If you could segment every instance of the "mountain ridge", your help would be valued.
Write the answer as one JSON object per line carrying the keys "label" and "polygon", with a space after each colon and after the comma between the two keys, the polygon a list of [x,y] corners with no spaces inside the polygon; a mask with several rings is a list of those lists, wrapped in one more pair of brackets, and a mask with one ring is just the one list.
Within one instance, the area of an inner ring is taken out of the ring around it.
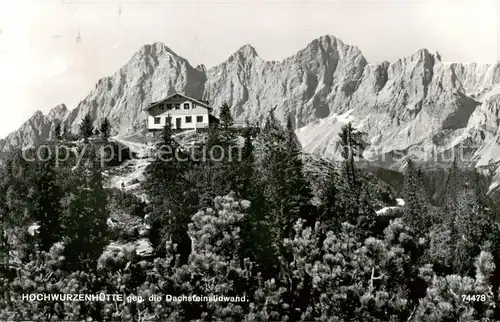
{"label": "mountain ridge", "polygon": [[[216,113],[224,100],[230,105],[237,121],[263,121],[270,108],[277,106],[276,115],[281,121],[290,118],[306,151],[335,157],[336,133],[347,119],[368,136],[371,152],[367,157],[376,158],[391,152],[413,148],[420,158],[433,148],[442,151],[452,149],[462,141],[477,145],[467,160],[482,164],[500,161],[493,153],[498,148],[495,136],[499,129],[500,63],[453,63],[443,62],[441,54],[422,49],[392,62],[369,63],[359,48],[345,43],[335,36],[325,35],[313,40],[295,54],[278,61],[263,60],[252,45],[243,45],[220,64],[209,68],[204,65],[193,66],[184,58],[161,42],[144,45],[114,74],[100,79],[86,97],[73,109],[57,106],[45,115],[30,118],[21,128],[0,141],[0,152],[15,146],[24,147],[40,143],[50,138],[54,122],[59,121],[76,132],[80,119],[89,112],[97,123],[107,116],[114,126],[114,134],[125,134],[145,127],[146,115],[141,111],[150,102],[176,92],[210,101]],[[386,167],[399,167],[399,163],[389,163]]]}

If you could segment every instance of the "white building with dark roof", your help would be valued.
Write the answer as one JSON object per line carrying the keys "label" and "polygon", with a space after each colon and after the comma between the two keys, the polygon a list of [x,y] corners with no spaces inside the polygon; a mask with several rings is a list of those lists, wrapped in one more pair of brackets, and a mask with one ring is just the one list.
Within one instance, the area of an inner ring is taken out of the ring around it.
{"label": "white building with dark roof", "polygon": [[145,110],[148,114],[148,129],[151,131],[162,130],[165,126],[167,117],[170,116],[173,129],[200,129],[207,128],[213,124],[219,123],[219,120],[211,114],[212,110],[208,102],[195,99],[179,93],[175,93],[163,99],[152,103]]}

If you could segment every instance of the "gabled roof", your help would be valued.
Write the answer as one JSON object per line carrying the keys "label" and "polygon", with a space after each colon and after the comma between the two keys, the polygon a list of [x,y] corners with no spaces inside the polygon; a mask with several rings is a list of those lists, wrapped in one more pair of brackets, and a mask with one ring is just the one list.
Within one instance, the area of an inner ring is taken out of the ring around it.
{"label": "gabled roof", "polygon": [[192,102],[209,110],[210,111],[212,111],[212,108],[207,104],[206,103],[187,96],[183,94],[179,93],[174,93],[158,101],[150,103],[149,107],[144,108],[144,112],[149,110],[153,107],[164,102],[173,98],[173,97],[177,95],[182,97]]}

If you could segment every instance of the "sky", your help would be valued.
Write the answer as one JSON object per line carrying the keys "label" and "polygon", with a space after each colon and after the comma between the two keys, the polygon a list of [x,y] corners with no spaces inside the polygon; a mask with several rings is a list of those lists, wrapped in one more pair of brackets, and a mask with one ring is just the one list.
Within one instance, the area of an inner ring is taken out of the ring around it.
{"label": "sky", "polygon": [[142,45],[160,41],[185,58],[194,66],[203,63],[209,68],[222,62],[243,45],[250,44],[255,47],[260,57],[266,60],[281,60],[296,53],[314,39],[326,34],[336,36],[346,43],[359,47],[369,62],[393,61],[401,57],[409,56],[422,47],[440,53],[443,61],[466,62],[495,62],[498,57],[498,10],[500,0],[356,1],[303,0],[273,1],[256,0],[140,1],[116,1],[0,0],[0,7],[0,126],[0,138],[15,130],[38,109],[46,113],[58,104],[64,103],[71,109],[93,89],[99,78],[111,75],[127,62]]}

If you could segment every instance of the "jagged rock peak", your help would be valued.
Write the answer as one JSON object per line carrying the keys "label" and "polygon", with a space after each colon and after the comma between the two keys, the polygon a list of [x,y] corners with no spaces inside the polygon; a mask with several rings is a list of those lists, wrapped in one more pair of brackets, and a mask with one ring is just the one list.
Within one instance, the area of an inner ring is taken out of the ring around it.
{"label": "jagged rock peak", "polygon": [[439,52],[437,51],[436,50],[435,56],[437,60],[438,61],[442,62],[442,58]]}
{"label": "jagged rock peak", "polygon": [[256,49],[252,46],[248,44],[246,44],[238,49],[231,57],[238,57],[242,58],[246,60],[251,59],[258,57],[258,55]]}
{"label": "jagged rock peak", "polygon": [[258,54],[255,48],[252,46],[248,44],[246,44],[238,49],[238,52],[243,54],[246,57],[258,57]]}
{"label": "jagged rock peak", "polygon": [[60,104],[50,110],[47,116],[51,119],[61,119],[68,113],[68,109],[66,105],[64,104]]}
{"label": "jagged rock peak", "polygon": [[351,56],[362,56],[361,50],[356,46],[351,45],[347,44],[337,37],[332,35],[325,35],[311,41],[306,47],[306,48],[299,52],[300,53],[310,52],[315,53],[320,53],[329,54],[333,52],[342,53]]}
{"label": "jagged rock peak", "polygon": [[318,38],[314,39],[310,44],[312,45],[317,43],[321,44],[325,44],[330,45],[335,47],[340,46],[338,47],[345,46],[347,45],[339,38],[333,35],[323,35]]}
{"label": "jagged rock peak", "polygon": [[206,73],[207,72],[207,68],[206,68],[205,64],[199,64],[201,65],[197,65],[195,69],[202,72]]}
{"label": "jagged rock peak", "polygon": [[162,42],[155,42],[151,44],[147,44],[143,46],[138,50],[134,56],[140,55],[141,56],[153,56],[157,57],[161,56],[166,53],[170,54],[176,57],[180,57],[179,55],[167,46]]}
{"label": "jagged rock peak", "polygon": [[411,57],[413,59],[422,61],[424,60],[433,59],[437,58],[435,57],[437,56],[429,52],[429,50],[425,48],[420,48],[422,49],[418,49]]}
{"label": "jagged rock peak", "polygon": [[44,116],[43,112],[40,110],[36,110],[33,115],[32,118],[32,119],[39,118]]}

